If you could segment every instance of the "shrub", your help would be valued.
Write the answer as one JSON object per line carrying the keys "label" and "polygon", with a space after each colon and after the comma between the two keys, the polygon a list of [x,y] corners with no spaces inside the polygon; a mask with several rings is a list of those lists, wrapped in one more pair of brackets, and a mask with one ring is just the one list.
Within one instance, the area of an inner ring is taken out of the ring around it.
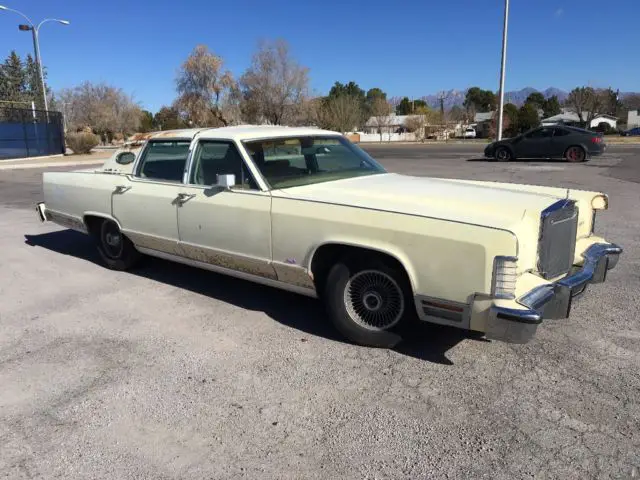
{"label": "shrub", "polygon": [[89,153],[92,149],[100,143],[99,137],[93,133],[83,132],[79,132],[75,133],[69,133],[66,137],[66,141],[69,147],[73,152],[75,154],[85,154]]}
{"label": "shrub", "polygon": [[616,134],[618,131],[609,124],[605,122],[601,122],[593,128],[597,132],[603,133],[605,135],[609,135]]}

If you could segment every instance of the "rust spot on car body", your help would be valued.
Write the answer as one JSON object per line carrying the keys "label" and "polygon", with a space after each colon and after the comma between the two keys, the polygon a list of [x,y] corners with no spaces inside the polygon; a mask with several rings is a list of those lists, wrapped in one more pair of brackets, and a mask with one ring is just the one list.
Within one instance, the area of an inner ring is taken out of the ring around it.
{"label": "rust spot on car body", "polygon": [[87,229],[85,223],[80,219],[76,217],[58,212],[50,210],[46,210],[46,218],[50,221],[64,227],[72,229],[83,233],[87,233]]}
{"label": "rust spot on car body", "polygon": [[308,271],[303,267],[297,265],[293,265],[285,263],[274,262],[273,265],[277,275],[277,279],[282,282],[291,285],[315,290],[315,285],[313,280]]}
{"label": "rust spot on car body", "polygon": [[275,280],[277,279],[276,273],[274,269],[268,261],[244,256],[189,244],[181,243],[179,246],[180,255],[190,259],[232,270]]}

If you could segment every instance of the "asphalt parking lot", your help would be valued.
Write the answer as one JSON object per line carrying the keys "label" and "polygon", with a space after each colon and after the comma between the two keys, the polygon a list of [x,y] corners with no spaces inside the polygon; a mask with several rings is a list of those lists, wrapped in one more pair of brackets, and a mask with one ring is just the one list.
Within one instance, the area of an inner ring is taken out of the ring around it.
{"label": "asphalt parking lot", "polygon": [[625,247],[625,253],[605,284],[591,287],[567,320],[544,322],[532,344],[511,346],[452,329],[423,326],[412,340],[392,351],[354,346],[342,341],[327,324],[315,300],[155,259],[132,273],[113,272],[101,267],[88,237],[38,220],[32,205],[42,198],[39,169],[0,171],[0,248],[2,253],[0,319],[0,478],[200,479],[479,478],[638,478],[640,466],[640,147],[611,147],[605,155],[579,165],[556,162],[490,162],[481,158],[482,145],[452,145],[446,146],[381,145],[364,147],[391,171],[417,175],[495,180],[598,190],[610,194],[610,210],[597,217],[597,232]]}

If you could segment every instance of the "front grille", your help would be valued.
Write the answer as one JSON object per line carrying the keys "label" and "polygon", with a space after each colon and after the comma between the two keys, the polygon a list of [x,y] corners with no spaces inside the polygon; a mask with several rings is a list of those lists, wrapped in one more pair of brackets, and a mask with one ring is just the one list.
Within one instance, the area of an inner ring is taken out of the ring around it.
{"label": "front grille", "polygon": [[554,278],[567,273],[571,269],[574,259],[578,219],[578,209],[573,201],[567,200],[561,200],[551,205],[542,212],[538,250],[538,272],[546,279]]}

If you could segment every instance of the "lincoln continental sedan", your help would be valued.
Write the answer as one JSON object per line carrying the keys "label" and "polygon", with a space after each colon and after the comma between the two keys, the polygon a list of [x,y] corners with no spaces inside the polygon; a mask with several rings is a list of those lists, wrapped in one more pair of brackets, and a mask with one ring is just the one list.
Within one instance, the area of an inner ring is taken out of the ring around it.
{"label": "lincoln continental sedan", "polygon": [[43,174],[44,201],[35,207],[40,218],[91,236],[106,267],[117,270],[133,269],[144,256],[155,256],[320,299],[325,308],[326,316],[347,340],[363,345],[391,348],[409,333],[412,322],[428,322],[481,332],[488,338],[513,343],[528,343],[544,321],[569,317],[573,301],[591,284],[603,283],[616,264],[623,249],[596,234],[597,215],[608,208],[608,196],[601,192],[518,184],[407,176],[388,172],[366,152],[339,133],[312,128],[265,126],[241,126],[158,132],[119,150],[99,168]]}

